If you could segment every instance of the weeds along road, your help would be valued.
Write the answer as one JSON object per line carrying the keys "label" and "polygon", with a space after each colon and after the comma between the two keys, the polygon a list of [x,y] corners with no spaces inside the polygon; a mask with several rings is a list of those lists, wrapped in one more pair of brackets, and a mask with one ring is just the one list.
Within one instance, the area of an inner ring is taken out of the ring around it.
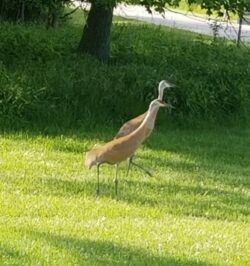
{"label": "weeds along road", "polygon": [[[213,35],[212,26],[214,22],[213,18],[209,20],[201,17],[184,14],[177,13],[170,11],[166,10],[164,14],[160,14],[157,12],[153,11],[152,14],[148,13],[145,8],[141,6],[123,5],[119,5],[115,8],[114,13],[116,16],[120,16],[129,19],[133,19],[149,23],[182,29],[202,34]],[[238,29],[239,27],[237,23],[229,23],[221,21],[218,24],[218,36],[233,40],[237,40]],[[242,25],[241,41],[245,41],[250,42],[250,25]],[[84,3],[83,7],[89,8],[89,4]],[[79,5],[79,1],[75,1],[75,5]]]}

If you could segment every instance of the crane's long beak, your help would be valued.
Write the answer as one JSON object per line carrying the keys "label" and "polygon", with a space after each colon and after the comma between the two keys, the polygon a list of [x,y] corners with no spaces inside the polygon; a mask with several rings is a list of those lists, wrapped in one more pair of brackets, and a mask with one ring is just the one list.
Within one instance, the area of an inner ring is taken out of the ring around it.
{"label": "crane's long beak", "polygon": [[164,108],[168,107],[168,104],[164,101],[159,100],[161,108],[162,107],[166,107]]}
{"label": "crane's long beak", "polygon": [[166,108],[167,107],[168,108],[175,109],[175,107],[168,103],[167,104]]}
{"label": "crane's long beak", "polygon": [[171,104],[164,102],[166,101],[158,100],[160,103],[161,107],[170,108],[174,108]]}

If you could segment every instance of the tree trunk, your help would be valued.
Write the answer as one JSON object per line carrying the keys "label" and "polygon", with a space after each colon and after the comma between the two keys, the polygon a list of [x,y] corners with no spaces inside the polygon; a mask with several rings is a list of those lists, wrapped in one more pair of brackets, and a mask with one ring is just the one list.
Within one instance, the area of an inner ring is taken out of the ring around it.
{"label": "tree trunk", "polygon": [[25,0],[22,0],[21,7],[21,19],[20,17],[22,23],[23,21],[24,23],[25,17]]}
{"label": "tree trunk", "polygon": [[47,20],[47,28],[51,27],[56,28],[54,27],[58,26],[59,21],[60,17],[60,14],[62,14],[63,8],[63,7],[62,3],[54,1],[55,2],[51,2],[51,4],[49,6]]}
{"label": "tree trunk", "polygon": [[2,20],[4,17],[4,0],[0,0],[0,6],[1,4],[0,13],[0,19]]}
{"label": "tree trunk", "polygon": [[57,26],[58,18],[58,12],[55,8],[51,9],[53,8],[50,8],[48,13],[47,24],[47,30],[50,26],[51,27],[55,28]]}
{"label": "tree trunk", "polygon": [[107,62],[109,58],[110,50],[110,33],[112,24],[113,12],[113,8],[109,7],[99,6],[93,1],[91,5],[90,11],[85,25],[83,30],[83,34],[79,46],[79,51],[83,53],[87,53],[92,55],[96,57],[103,62]]}
{"label": "tree trunk", "polygon": [[239,27],[238,32],[237,36],[238,34],[237,39],[237,47],[241,46],[240,45],[241,37],[242,26],[243,18],[243,14],[240,14],[239,17]]}

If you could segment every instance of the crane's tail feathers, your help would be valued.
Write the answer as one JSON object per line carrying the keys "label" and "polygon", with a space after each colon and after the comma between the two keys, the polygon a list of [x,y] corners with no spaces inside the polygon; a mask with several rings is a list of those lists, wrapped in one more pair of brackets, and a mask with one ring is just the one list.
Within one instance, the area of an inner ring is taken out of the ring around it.
{"label": "crane's tail feathers", "polygon": [[96,162],[96,158],[91,152],[87,152],[86,154],[85,161],[85,167],[89,169],[91,169],[94,164],[95,166]]}

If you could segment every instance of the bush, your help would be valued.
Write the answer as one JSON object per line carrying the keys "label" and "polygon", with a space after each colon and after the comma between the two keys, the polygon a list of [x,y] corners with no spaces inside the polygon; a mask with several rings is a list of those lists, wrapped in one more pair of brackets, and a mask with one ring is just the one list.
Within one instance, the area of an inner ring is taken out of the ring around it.
{"label": "bush", "polygon": [[64,9],[64,4],[69,4],[71,0],[12,0],[0,0],[0,21],[19,22],[46,22],[48,26],[56,26],[60,16]]}
{"label": "bush", "polygon": [[248,51],[222,41],[214,42],[210,39],[193,34],[170,29],[123,21],[119,21],[113,26],[112,43],[112,56],[109,65],[103,65],[89,56],[80,56],[75,52],[82,30],[82,25],[71,23],[55,30],[47,30],[38,25],[21,26],[17,25],[3,24],[1,32],[0,57],[2,61],[0,65],[1,78],[0,83],[0,112],[1,116],[9,119],[10,117],[33,123],[50,123],[67,126],[80,123],[121,122],[146,110],[150,101],[157,95],[158,82],[163,79],[167,79],[178,86],[168,91],[165,96],[176,107],[171,116],[177,118],[189,118],[216,119],[223,116],[242,115],[249,104],[250,63]]}
{"label": "bush", "polygon": [[1,20],[6,20],[14,22],[23,21],[32,21],[40,19],[40,18],[45,16],[47,7],[47,4],[42,0],[35,0],[37,1],[31,0],[18,1],[14,0],[0,0],[1,9],[0,12],[0,16]]}

